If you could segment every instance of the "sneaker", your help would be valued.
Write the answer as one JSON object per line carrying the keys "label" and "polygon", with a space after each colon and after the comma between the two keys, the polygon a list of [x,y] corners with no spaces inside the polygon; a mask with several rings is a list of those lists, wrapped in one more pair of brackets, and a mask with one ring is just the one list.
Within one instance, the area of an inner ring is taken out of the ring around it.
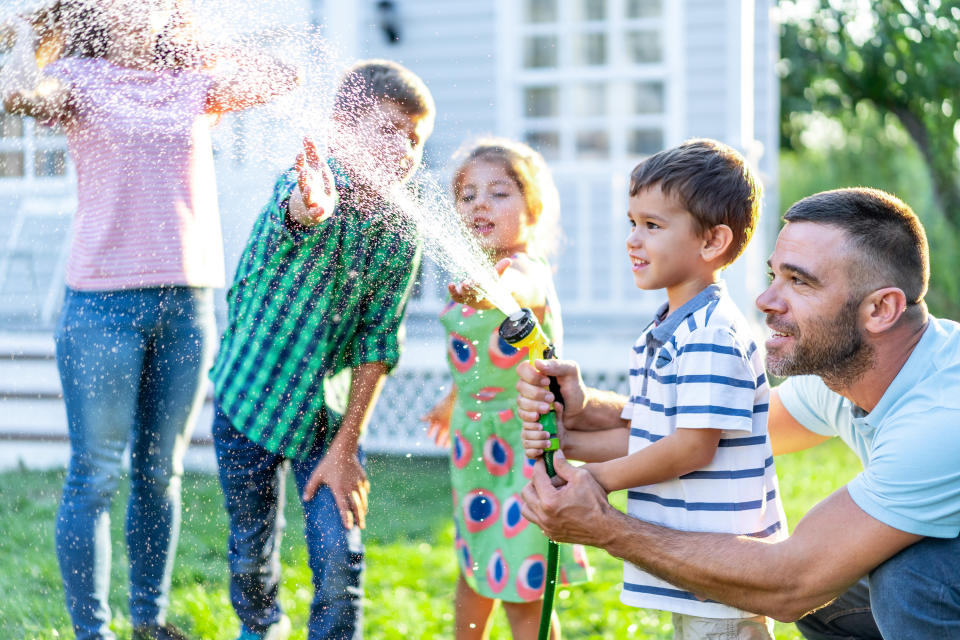
{"label": "sneaker", "polygon": [[237,640],[285,640],[289,637],[291,630],[291,623],[289,619],[286,615],[282,615],[280,619],[271,625],[264,631],[258,633],[250,630],[243,626]]}
{"label": "sneaker", "polygon": [[187,636],[175,626],[169,623],[161,625],[150,625],[138,626],[133,629],[132,640],[190,640]]}

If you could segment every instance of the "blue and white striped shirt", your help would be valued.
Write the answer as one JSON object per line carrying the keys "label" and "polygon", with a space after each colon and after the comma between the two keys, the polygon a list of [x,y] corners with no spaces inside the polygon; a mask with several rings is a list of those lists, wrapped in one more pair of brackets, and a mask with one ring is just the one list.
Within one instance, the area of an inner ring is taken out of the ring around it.
{"label": "blue and white striped shirt", "polygon": [[[706,467],[669,481],[628,490],[628,512],[631,516],[678,530],[742,534],[777,539],[786,534],[786,522],[778,492],[777,481],[767,430],[769,390],[764,371],[763,359],[751,337],[747,322],[725,291],[723,283],[711,285],[664,319],[668,305],[661,307],[654,321],[637,340],[631,353],[630,398],[620,415],[630,422],[629,452],[634,453],[681,428],[723,429],[716,455]],[[700,599],[625,562],[621,601],[628,605],[712,618],[741,618],[754,614],[714,602]]]}

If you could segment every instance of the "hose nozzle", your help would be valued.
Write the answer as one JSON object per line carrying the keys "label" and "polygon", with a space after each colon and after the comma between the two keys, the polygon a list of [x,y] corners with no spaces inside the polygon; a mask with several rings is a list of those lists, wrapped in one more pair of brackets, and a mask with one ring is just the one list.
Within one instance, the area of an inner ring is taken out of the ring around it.
{"label": "hose nozzle", "polygon": [[[528,348],[528,358],[531,363],[536,359],[551,359],[556,358],[556,350],[545,334],[532,311],[526,307],[507,317],[501,324],[499,328],[499,336],[516,349]],[[556,415],[552,410],[547,414],[542,416],[540,421],[544,428],[550,435],[547,451],[553,452],[559,448],[556,425]],[[562,403],[563,399],[557,379],[551,376],[549,388],[556,400]]]}
{"label": "hose nozzle", "polygon": [[499,328],[499,335],[509,344],[517,349],[528,348],[528,357],[531,362],[535,359],[548,359],[556,357],[555,350],[540,326],[533,312],[527,308],[523,308],[507,317],[501,324]]}

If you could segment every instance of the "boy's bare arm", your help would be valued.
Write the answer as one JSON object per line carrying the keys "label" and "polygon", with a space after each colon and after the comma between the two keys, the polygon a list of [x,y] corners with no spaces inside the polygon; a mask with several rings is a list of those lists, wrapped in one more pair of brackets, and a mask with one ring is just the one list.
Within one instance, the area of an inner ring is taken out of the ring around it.
{"label": "boy's bare arm", "polygon": [[[560,447],[568,458],[588,462],[600,462],[622,457],[628,453],[629,425],[625,420],[619,420],[618,424],[612,428],[571,430],[566,427],[565,408],[562,404],[556,403],[557,431]],[[532,459],[539,457],[550,444],[550,437],[539,422],[529,422],[524,419],[522,423],[521,440],[525,455]]]}
{"label": "boy's bare arm", "polygon": [[518,393],[518,414],[526,427],[536,425],[540,415],[546,414],[551,408],[554,398],[548,389],[548,376],[556,377],[563,395],[566,428],[571,431],[576,430],[594,431],[626,427],[629,423],[620,416],[628,399],[617,393],[588,387],[583,383],[577,363],[573,361],[552,360],[538,360],[533,364],[522,362],[516,369],[519,380],[516,386]]}
{"label": "boy's bare arm", "polygon": [[626,455],[628,450],[629,431],[621,427],[599,431],[567,431],[562,439],[561,445],[565,455],[569,459],[579,460],[590,463],[600,463],[617,459]]}
{"label": "boy's bare arm", "polygon": [[584,466],[604,489],[608,492],[672,480],[708,465],[714,456],[722,433],[721,429],[694,429],[682,428],[635,453],[604,462],[589,463]]}
{"label": "boy's bare arm", "polygon": [[295,89],[303,83],[303,76],[300,68],[282,61],[263,51],[236,47],[208,46],[204,52],[217,62],[224,62],[233,67],[232,72],[224,77],[217,78],[208,92],[206,100],[206,112],[220,114],[232,111],[241,110],[264,104]]}
{"label": "boy's bare arm", "polygon": [[370,487],[366,474],[357,456],[357,448],[359,437],[369,419],[385,378],[387,368],[385,364],[377,362],[358,365],[352,369],[352,381],[347,406],[342,423],[328,450],[312,473],[304,489],[304,500],[311,500],[322,483],[330,486],[345,527],[349,529],[355,524],[364,529],[367,509],[367,497]]}

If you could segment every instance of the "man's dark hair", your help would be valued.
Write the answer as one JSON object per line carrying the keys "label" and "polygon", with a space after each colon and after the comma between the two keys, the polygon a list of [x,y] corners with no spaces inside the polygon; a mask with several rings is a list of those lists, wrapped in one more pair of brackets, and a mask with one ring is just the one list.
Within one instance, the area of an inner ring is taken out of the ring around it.
{"label": "man's dark hair", "polygon": [[761,186],[741,154],[725,144],[709,139],[693,139],[673,148],[659,152],[637,165],[631,173],[630,196],[634,196],[646,189],[659,185],[664,194],[675,198],[695,219],[699,232],[703,233],[718,225],[727,225],[733,233],[733,241],[725,256],[725,264],[731,263],[742,253],[754,232],[759,214]]}
{"label": "man's dark hair", "polygon": [[435,106],[433,97],[423,81],[414,73],[402,65],[389,60],[371,59],[361,61],[347,70],[337,90],[334,101],[334,112],[343,114],[369,112],[370,109],[377,108],[383,101],[388,100],[397,104],[408,117],[432,117],[435,112]]}
{"label": "man's dark hair", "polygon": [[900,288],[905,294],[909,306],[921,303],[927,290],[929,275],[929,256],[927,239],[923,226],[911,208],[895,196],[877,189],[867,188],[845,188],[817,193],[795,203],[784,215],[786,222],[811,222],[835,226],[846,232],[853,246],[859,250],[860,258],[852,263],[851,277],[854,285],[873,289],[889,286]]}

